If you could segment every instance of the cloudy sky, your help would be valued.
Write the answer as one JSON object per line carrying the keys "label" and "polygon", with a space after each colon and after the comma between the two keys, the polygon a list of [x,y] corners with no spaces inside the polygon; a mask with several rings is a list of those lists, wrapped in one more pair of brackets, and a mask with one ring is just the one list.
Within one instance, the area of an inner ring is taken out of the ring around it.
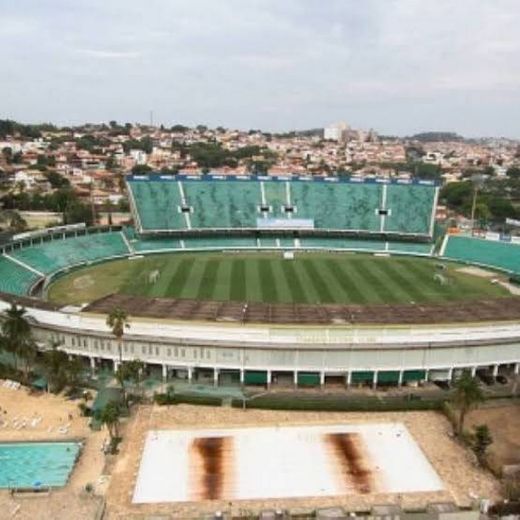
{"label": "cloudy sky", "polygon": [[109,120],[147,122],[152,109],[156,123],[177,123],[273,130],[317,127],[343,120],[358,128],[374,128],[383,133],[404,135],[425,130],[453,130],[469,136],[487,135],[520,137],[520,0],[61,0],[0,0],[0,116],[31,122],[51,121],[62,124]]}

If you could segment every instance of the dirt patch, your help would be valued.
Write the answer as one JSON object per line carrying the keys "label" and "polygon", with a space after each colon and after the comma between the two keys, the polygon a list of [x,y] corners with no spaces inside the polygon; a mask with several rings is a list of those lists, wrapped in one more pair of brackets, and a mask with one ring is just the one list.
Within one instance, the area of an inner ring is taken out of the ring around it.
{"label": "dirt patch", "polygon": [[520,402],[514,405],[492,408],[480,408],[469,413],[467,420],[467,427],[470,429],[474,426],[486,423],[490,430],[494,441],[489,450],[492,462],[500,466],[512,464],[520,464]]}
{"label": "dirt patch", "polygon": [[84,275],[77,278],[73,281],[73,285],[75,289],[80,290],[84,290],[94,285],[95,281],[91,275]]}

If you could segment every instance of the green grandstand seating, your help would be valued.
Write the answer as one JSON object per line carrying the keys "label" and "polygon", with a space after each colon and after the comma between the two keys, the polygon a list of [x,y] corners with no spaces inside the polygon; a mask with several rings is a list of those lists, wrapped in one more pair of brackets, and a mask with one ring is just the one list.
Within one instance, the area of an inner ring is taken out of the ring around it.
{"label": "green grandstand seating", "polygon": [[[265,204],[270,207],[270,212],[266,216],[270,218],[286,218],[286,214],[283,210],[283,208],[288,202],[286,187],[287,182],[276,182],[264,181],[262,184],[265,195]],[[293,205],[295,203],[291,201]]]}
{"label": "green grandstand seating", "polygon": [[[141,231],[202,229],[257,228],[259,219],[309,219],[315,229],[338,229],[355,231],[401,233],[429,235],[431,231],[431,221],[436,187],[415,184],[385,184],[373,182],[344,182],[259,179],[241,180],[237,179],[223,180],[204,178],[197,180],[189,178],[171,180],[151,177],[137,179],[131,178],[128,182],[138,215]],[[379,209],[388,209],[390,214],[383,218],[379,215]],[[270,209],[267,213],[260,212],[259,207],[264,204]],[[184,200],[187,213],[179,212]],[[291,204],[293,212],[286,212],[285,206]]]}
{"label": "green grandstand seating", "polygon": [[278,239],[277,243],[279,243],[279,247],[284,248],[295,248],[295,242],[293,238],[282,237]]}
{"label": "green grandstand seating", "polygon": [[140,222],[143,229],[185,229],[187,226],[185,216],[178,210],[182,205],[182,201],[179,187],[177,182],[136,182],[129,183],[139,216]]}
{"label": "green grandstand seating", "polygon": [[382,240],[370,240],[339,238],[328,238],[310,237],[301,239],[301,248],[321,248],[347,250],[357,250],[374,252],[405,253],[431,255],[432,244],[426,243],[399,242],[395,241],[386,242]]}
{"label": "green grandstand seating", "polygon": [[266,237],[261,237],[260,239],[259,237],[257,244],[259,248],[274,248],[278,247],[276,238]]}
{"label": "green grandstand seating", "polygon": [[255,228],[258,208],[261,203],[261,195],[258,183],[245,181],[229,182],[198,181],[196,182],[184,182],[183,185],[187,204],[194,209],[190,215],[192,228]]}
{"label": "green grandstand seating", "polygon": [[432,211],[435,195],[435,188],[427,186],[401,185],[387,185],[386,209],[391,212],[385,219],[384,231],[415,234],[429,234],[432,220]]}
{"label": "green grandstand seating", "polygon": [[388,250],[391,252],[413,253],[418,254],[430,255],[432,250],[433,244],[429,243],[398,242],[389,241],[388,244]]}
{"label": "green grandstand seating", "polygon": [[448,236],[447,243],[443,255],[445,258],[450,259],[493,267],[515,273],[520,275],[520,244],[514,244],[509,242],[489,240],[462,236]]}
{"label": "green grandstand seating", "polygon": [[38,275],[31,271],[10,260],[2,255],[0,258],[0,291],[20,295],[27,295],[31,286],[39,279]]}
{"label": "green grandstand seating", "polygon": [[120,233],[116,232],[107,232],[105,233],[95,233],[63,239],[59,238],[14,250],[9,254],[44,274],[49,274],[72,265],[99,260],[105,258],[127,255],[129,251]]}
{"label": "green grandstand seating", "polygon": [[320,183],[299,182],[301,183],[291,183],[291,197],[292,203],[297,209],[296,218],[314,219],[315,228],[324,229],[334,229],[359,230],[380,232],[380,218],[377,212],[381,204],[381,186],[376,184]]}
{"label": "green grandstand seating", "polygon": [[170,237],[166,238],[135,239],[130,241],[131,247],[137,252],[152,251],[175,250],[181,248],[181,241],[177,238]]}
{"label": "green grandstand seating", "polygon": [[185,249],[205,249],[238,248],[256,248],[256,241],[254,238],[244,237],[209,237],[205,238],[188,238],[184,239]]}
{"label": "green grandstand seating", "polygon": [[380,251],[385,251],[385,241],[369,240],[360,240],[344,238],[329,238],[309,237],[301,240],[302,247],[336,249],[355,250]]}

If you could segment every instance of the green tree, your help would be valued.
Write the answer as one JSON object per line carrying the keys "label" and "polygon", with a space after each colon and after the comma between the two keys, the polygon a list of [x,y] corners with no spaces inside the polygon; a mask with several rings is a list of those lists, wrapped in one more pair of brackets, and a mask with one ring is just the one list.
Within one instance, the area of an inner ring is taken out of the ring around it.
{"label": "green tree", "polygon": [[481,463],[485,460],[486,453],[489,446],[494,442],[488,427],[485,423],[474,427],[473,440],[473,450],[476,455],[478,459]]}
{"label": "green tree", "polygon": [[12,148],[10,147],[4,147],[2,150],[2,154],[6,163],[9,164],[13,163],[12,162],[13,156]]}
{"label": "green tree", "polygon": [[177,124],[171,127],[171,132],[178,133],[186,133],[189,129],[189,127],[179,124]]}
{"label": "green tree", "polygon": [[124,374],[121,372],[122,364],[122,343],[125,330],[131,327],[130,325],[126,311],[119,307],[115,307],[108,315],[106,321],[107,326],[110,328],[112,333],[116,339],[118,347],[119,361],[119,368],[116,372],[116,377],[121,386],[122,391],[125,403],[126,403],[126,394]]}
{"label": "green tree", "polygon": [[105,406],[99,413],[98,417],[101,423],[106,426],[109,433],[110,439],[113,444],[114,439],[119,438],[119,426],[121,414],[121,410],[119,404],[114,401],[109,401]]}
{"label": "green tree", "polygon": [[462,436],[464,429],[464,423],[466,415],[472,407],[473,407],[484,400],[484,396],[476,378],[471,376],[470,372],[464,371],[455,384],[455,391],[452,398],[452,402],[459,411],[457,434]]}
{"label": "green tree", "polygon": [[65,386],[67,382],[66,366],[68,361],[68,357],[66,353],[59,349],[59,343],[54,341],[51,345],[51,349],[44,352],[42,358],[42,363],[45,375],[47,379],[49,391],[54,392],[60,392]]}
{"label": "green tree", "polygon": [[116,168],[117,164],[116,160],[114,155],[111,155],[107,157],[105,164],[105,168],[108,170],[112,170]]}
{"label": "green tree", "polygon": [[520,167],[516,166],[511,166],[513,167],[508,168],[506,172],[506,175],[511,178],[520,179]]}
{"label": "green tree", "polygon": [[152,172],[152,168],[149,166],[145,164],[138,164],[132,167],[132,173],[136,175],[146,174]]}
{"label": "green tree", "polygon": [[18,359],[28,356],[28,352],[32,350],[34,345],[30,325],[26,317],[26,309],[22,307],[18,307],[16,304],[12,304],[10,308],[5,312],[6,317],[2,324],[1,331],[2,332],[1,343],[4,349],[9,353],[13,354],[15,371],[18,369]]}
{"label": "green tree", "polygon": [[[139,390],[142,376],[145,364],[141,360],[135,359],[134,360],[124,361],[121,363],[116,374],[117,379],[123,389],[126,381],[130,381],[134,383]],[[126,398],[126,395],[123,396]]]}
{"label": "green tree", "polygon": [[56,171],[48,171],[45,175],[50,184],[53,189],[70,187],[70,183],[68,179],[64,177]]}
{"label": "green tree", "polygon": [[147,136],[146,136],[142,138],[140,142],[141,144],[140,148],[147,154],[151,154],[153,150],[153,141],[151,137]]}
{"label": "green tree", "polygon": [[81,360],[77,356],[70,359],[66,352],[60,350],[60,342],[51,342],[51,348],[43,353],[42,360],[43,369],[48,382],[49,390],[53,392],[59,392],[68,385],[74,387],[79,384],[83,367]]}

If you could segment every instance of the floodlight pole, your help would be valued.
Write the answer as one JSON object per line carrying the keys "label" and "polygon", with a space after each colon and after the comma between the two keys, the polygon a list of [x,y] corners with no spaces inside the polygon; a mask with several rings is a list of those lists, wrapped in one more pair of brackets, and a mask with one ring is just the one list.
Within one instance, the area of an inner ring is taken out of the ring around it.
{"label": "floodlight pole", "polygon": [[476,174],[471,177],[471,180],[473,184],[473,197],[471,213],[471,223],[472,235],[475,228],[475,220],[476,206],[478,194],[480,188],[484,182],[485,176]]}
{"label": "floodlight pole", "polygon": [[476,205],[479,188],[477,184],[474,184],[473,197],[471,213],[471,225],[472,235],[475,229],[475,219]]}

